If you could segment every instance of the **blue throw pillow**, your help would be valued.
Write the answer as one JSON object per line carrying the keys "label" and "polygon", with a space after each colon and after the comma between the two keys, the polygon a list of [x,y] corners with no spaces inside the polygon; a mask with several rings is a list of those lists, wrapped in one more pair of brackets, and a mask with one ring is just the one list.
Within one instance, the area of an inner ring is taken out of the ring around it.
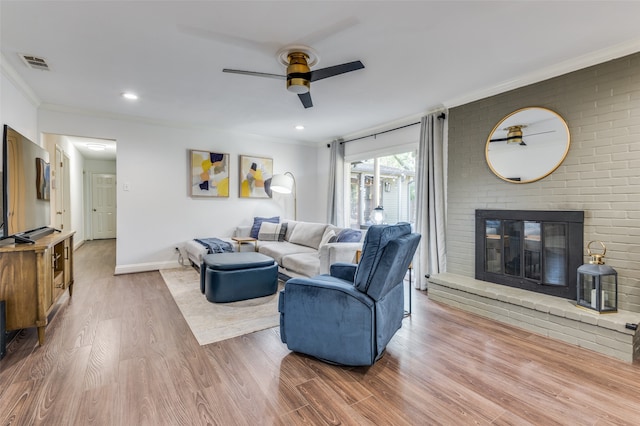
{"label": "blue throw pillow", "polygon": [[352,229],[344,229],[339,232],[336,238],[335,242],[360,242],[362,235],[361,231]]}
{"label": "blue throw pillow", "polygon": [[257,239],[262,222],[264,222],[279,223],[280,219],[278,215],[274,217],[269,218],[261,217],[254,217],[254,220],[253,225],[250,232],[250,237],[255,238]]}

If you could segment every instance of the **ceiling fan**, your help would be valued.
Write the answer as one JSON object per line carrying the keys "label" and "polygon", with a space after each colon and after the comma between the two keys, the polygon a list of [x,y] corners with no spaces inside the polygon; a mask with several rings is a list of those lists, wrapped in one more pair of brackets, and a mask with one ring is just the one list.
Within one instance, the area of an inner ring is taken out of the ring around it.
{"label": "ceiling fan", "polygon": [[310,93],[310,83],[327,78],[354,71],[365,68],[361,61],[355,61],[320,69],[314,70],[309,69],[314,65],[317,64],[319,59],[317,53],[312,49],[306,46],[290,46],[282,49],[277,53],[279,62],[287,67],[285,75],[258,72],[224,68],[222,71],[226,73],[232,73],[253,76],[286,80],[286,88],[291,92],[296,93],[305,108],[311,108],[313,104]]}
{"label": "ceiling fan", "polygon": [[[508,131],[507,136],[503,138],[490,139],[490,142],[498,142],[505,141],[509,144],[518,144],[522,146],[527,146],[523,139],[523,133],[522,129],[528,126],[524,125],[514,125],[503,129],[503,130]],[[526,136],[528,137],[547,133],[556,132],[554,130],[542,132],[529,134]]]}

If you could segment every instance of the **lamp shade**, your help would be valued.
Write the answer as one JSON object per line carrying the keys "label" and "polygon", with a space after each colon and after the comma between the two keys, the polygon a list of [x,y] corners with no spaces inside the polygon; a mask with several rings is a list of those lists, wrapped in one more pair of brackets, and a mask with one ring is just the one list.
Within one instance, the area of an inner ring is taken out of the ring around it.
{"label": "lamp shade", "polygon": [[294,184],[294,180],[291,176],[284,174],[277,174],[272,177],[271,182],[271,190],[278,193],[282,193],[287,194],[292,193]]}
{"label": "lamp shade", "polygon": [[370,219],[373,224],[383,224],[385,219],[385,215],[384,210],[382,206],[377,206],[379,207],[374,208],[372,212],[371,211]]}

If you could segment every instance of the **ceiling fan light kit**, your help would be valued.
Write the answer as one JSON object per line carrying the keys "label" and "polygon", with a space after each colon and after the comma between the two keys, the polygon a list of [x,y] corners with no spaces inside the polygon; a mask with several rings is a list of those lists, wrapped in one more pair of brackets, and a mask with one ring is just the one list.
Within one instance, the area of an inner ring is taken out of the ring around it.
{"label": "ceiling fan light kit", "polygon": [[297,94],[301,94],[309,92],[310,88],[310,82],[306,77],[311,71],[307,63],[309,57],[303,52],[293,52],[288,55],[289,64],[287,68],[287,82],[286,84],[287,90]]}
{"label": "ceiling fan light kit", "polygon": [[506,140],[507,143],[512,143],[523,144],[524,146],[522,128],[527,126],[523,125],[515,125],[507,128],[508,132]]}

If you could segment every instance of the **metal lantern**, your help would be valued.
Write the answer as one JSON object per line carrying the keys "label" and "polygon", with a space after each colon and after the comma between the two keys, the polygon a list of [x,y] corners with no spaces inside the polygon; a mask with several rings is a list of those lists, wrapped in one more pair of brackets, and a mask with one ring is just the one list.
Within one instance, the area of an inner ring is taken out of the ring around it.
{"label": "metal lantern", "polygon": [[587,246],[587,253],[591,258],[588,264],[581,265],[577,270],[577,302],[579,306],[595,310],[601,313],[617,311],[618,293],[617,278],[617,274],[616,270],[609,266],[604,264],[603,258],[605,257],[606,249],[605,245],[601,242],[598,243],[602,246],[602,253],[593,253],[590,246],[595,241],[590,241]]}

